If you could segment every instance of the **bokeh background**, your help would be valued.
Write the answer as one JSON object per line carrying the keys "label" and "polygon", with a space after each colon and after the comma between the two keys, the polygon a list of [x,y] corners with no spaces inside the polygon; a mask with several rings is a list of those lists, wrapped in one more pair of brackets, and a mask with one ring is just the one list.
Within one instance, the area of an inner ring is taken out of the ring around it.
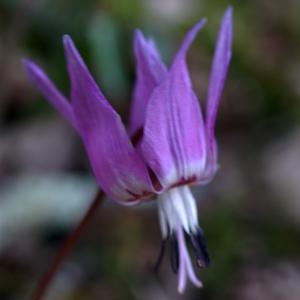
{"label": "bokeh background", "polygon": [[229,4],[234,5],[234,39],[233,58],[220,109],[217,126],[220,155],[220,170],[212,184],[194,190],[198,201],[201,224],[205,231],[213,262],[211,268],[198,272],[205,286],[200,290],[190,286],[182,297],[177,294],[177,278],[171,272],[168,259],[165,260],[158,275],[151,271],[160,247],[160,235],[155,201],[133,208],[125,208],[106,202],[97,213],[80,241],[55,278],[46,299],[61,300],[99,299],[108,300],[220,299],[247,300],[300,300],[300,50],[300,2],[296,0],[275,1],[175,0],[41,0],[0,0],[0,299],[29,299],[36,283],[68,234],[81,218],[97,190],[80,140],[70,127],[37,92],[26,78],[20,62],[21,57],[31,57],[42,66],[68,96],[69,89],[61,38],[66,32],[72,36],[105,94],[126,122],[134,79],[134,63],[132,49],[133,30],[137,27],[155,38],[166,62],[170,61],[187,29],[205,15],[209,22],[190,49],[188,60],[195,87],[203,106],[206,98],[209,70],[216,36],[221,16]]}

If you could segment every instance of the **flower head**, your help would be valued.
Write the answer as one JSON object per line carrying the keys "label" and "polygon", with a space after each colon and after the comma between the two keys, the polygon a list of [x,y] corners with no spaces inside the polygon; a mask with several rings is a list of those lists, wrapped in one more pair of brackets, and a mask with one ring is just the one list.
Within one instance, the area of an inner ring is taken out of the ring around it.
{"label": "flower head", "polygon": [[204,238],[203,232],[198,223],[196,203],[188,185],[195,184],[203,184],[209,182],[217,171],[217,149],[214,131],[218,107],[231,56],[232,32],[232,9],[228,8],[222,20],[213,60],[204,120],[197,97],[193,89],[186,62],[186,54],[197,33],[207,23],[204,19],[198,22],[186,35],[169,69],[163,63],[153,41],[146,39],[140,31],[135,31],[134,50],[137,64],[136,68],[137,76],[133,97],[129,130],[128,134],[119,116],[108,102],[93,78],[70,37],[64,36],[63,41],[71,85],[70,101],[64,97],[47,76],[37,65],[28,60],[24,60],[25,68],[29,77],[40,91],[49,101],[74,128],[80,136],[89,157],[90,163],[98,183],[109,198],[126,205],[136,204],[153,195],[157,195],[159,218],[163,237],[161,254],[158,261],[160,263],[166,242],[169,241],[171,245],[171,265],[174,272],[179,274],[178,290],[182,292],[185,288],[188,277],[197,287],[202,285],[195,274],[185,241],[185,234],[190,237],[191,244],[195,252],[197,265],[201,267],[209,266],[210,260]]}

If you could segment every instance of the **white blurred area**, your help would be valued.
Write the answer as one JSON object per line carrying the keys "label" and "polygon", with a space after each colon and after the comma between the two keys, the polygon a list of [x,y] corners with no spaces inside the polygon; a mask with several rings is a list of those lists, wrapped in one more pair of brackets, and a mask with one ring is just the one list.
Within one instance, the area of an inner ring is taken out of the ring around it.
{"label": "white blurred area", "polygon": [[190,0],[149,0],[143,0],[144,8],[145,6],[145,11],[150,20],[151,18],[153,24],[153,18],[163,23],[167,23],[171,24],[188,20],[196,14],[194,8],[197,1],[197,6],[201,5],[202,1]]}
{"label": "white blurred area", "polygon": [[96,191],[96,187],[94,181],[90,178],[63,173],[49,173],[47,174],[30,174],[17,176],[6,180],[5,187],[0,188],[0,250],[10,242],[16,239],[18,235],[38,228],[51,223],[67,227],[71,226],[80,219],[90,204]]}
{"label": "white blurred area", "polygon": [[272,199],[280,201],[280,206],[294,221],[300,225],[300,146],[300,128],[296,128],[284,136],[276,140],[275,142],[268,146],[263,157],[264,165],[264,179],[276,197]]}

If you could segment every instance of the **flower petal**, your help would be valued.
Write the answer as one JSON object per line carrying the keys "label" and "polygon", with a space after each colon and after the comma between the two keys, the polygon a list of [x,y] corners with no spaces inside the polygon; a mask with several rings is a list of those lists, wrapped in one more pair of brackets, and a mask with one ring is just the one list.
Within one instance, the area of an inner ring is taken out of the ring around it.
{"label": "flower petal", "polygon": [[118,114],[111,107],[98,87],[87,68],[70,37],[65,35],[64,44],[69,74],[71,81],[71,96],[73,109],[84,144],[89,156],[90,162],[98,182],[107,195],[113,199],[119,201],[125,201],[129,200],[135,203],[138,198],[152,190],[151,182],[145,165],[128,138],[127,133]]}
{"label": "flower petal", "polygon": [[205,25],[205,20],[201,20],[187,34],[174,60],[168,75],[158,87],[154,91],[149,101],[146,116],[143,139],[141,147],[143,156],[147,163],[154,172],[163,186],[168,186],[181,181],[189,180],[201,177],[205,165],[206,153],[206,142],[204,125],[198,100],[193,90],[186,64],[186,53],[197,33]]}
{"label": "flower petal", "polygon": [[216,158],[216,147],[214,130],[215,130],[216,117],[224,84],[230,61],[231,57],[232,39],[232,7],[229,7],[226,11],[222,20],[218,36],[211,70],[209,87],[207,100],[206,115],[206,122],[207,134],[209,146],[209,152],[213,162]]}
{"label": "flower petal", "polygon": [[148,101],[153,90],[162,79],[167,73],[167,69],[161,59],[157,49],[154,43],[151,39],[147,40],[145,38],[140,30],[136,30],[134,40],[134,50],[136,61],[136,77],[137,75],[134,91],[131,109],[130,124],[129,128],[131,136],[132,135],[136,134],[138,130],[142,128],[144,124],[146,109]]}
{"label": "flower petal", "polygon": [[27,59],[23,59],[22,62],[25,69],[29,78],[33,83],[40,91],[43,95],[61,114],[64,118],[70,122],[76,130],[77,127],[71,105],[68,101],[56,87],[53,83],[39,66]]}

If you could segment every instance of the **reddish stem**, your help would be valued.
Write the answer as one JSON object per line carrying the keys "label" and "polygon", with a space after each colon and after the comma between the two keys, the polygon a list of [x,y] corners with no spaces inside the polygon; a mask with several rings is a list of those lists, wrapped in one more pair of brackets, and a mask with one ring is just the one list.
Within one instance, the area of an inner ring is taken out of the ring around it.
{"label": "reddish stem", "polygon": [[51,282],[53,278],[64,261],[68,255],[74,247],[78,241],[83,232],[86,228],[89,222],[94,215],[97,209],[102,202],[103,198],[103,192],[99,191],[96,195],[91,205],[82,219],[75,229],[73,230],[65,241],[60,250],[54,258],[45,274],[44,274],[39,282],[37,287],[31,300],[41,300],[46,293]]}

